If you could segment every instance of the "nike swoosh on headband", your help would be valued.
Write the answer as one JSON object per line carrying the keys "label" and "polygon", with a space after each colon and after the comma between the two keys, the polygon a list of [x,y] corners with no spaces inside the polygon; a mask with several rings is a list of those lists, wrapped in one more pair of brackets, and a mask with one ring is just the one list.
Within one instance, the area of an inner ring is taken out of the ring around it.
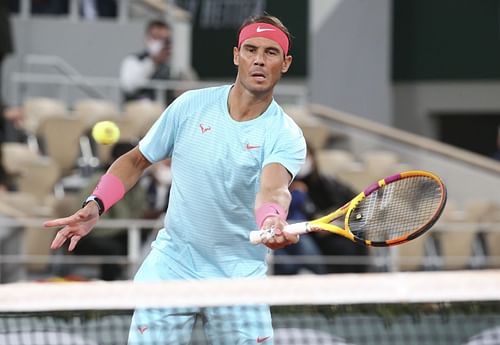
{"label": "nike swoosh on headband", "polygon": [[261,33],[259,32],[271,31],[275,31],[274,29],[266,28],[261,28],[259,25],[256,29],[256,33],[257,32]]}

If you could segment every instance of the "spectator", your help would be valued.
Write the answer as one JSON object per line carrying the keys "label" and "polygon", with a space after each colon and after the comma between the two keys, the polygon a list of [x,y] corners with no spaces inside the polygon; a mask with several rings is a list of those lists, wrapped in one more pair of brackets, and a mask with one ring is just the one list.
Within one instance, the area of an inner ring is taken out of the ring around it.
{"label": "spectator", "polygon": [[[127,255],[127,230],[122,228],[106,228],[100,227],[99,230],[84,238],[79,242],[79,246],[75,249],[74,254],[79,255]],[[101,217],[104,219],[126,219],[143,218],[145,211],[145,192],[141,185],[137,184],[127,194],[122,201]],[[118,264],[105,264],[100,265],[99,278],[103,280],[112,280],[123,279],[123,267]],[[77,199],[80,202],[74,207],[81,207],[80,200],[84,199],[94,188],[102,173],[101,171],[95,173],[90,179],[86,187],[81,190]],[[133,148],[134,144],[127,142],[119,142],[112,148],[111,161],[113,161]],[[109,164],[105,168],[109,168]]]}
{"label": "spectator", "polygon": [[111,18],[116,17],[117,13],[117,7],[116,0],[81,0],[80,5],[80,11],[83,18],[87,20],[94,20],[98,18]]}
{"label": "spectator", "polygon": [[[120,70],[120,79],[125,101],[129,101],[143,99],[157,100],[155,90],[147,86],[153,80],[164,80],[177,79],[175,80],[190,79],[187,72],[177,76],[173,75],[171,67],[172,41],[172,31],[170,27],[166,22],[159,20],[153,20],[147,24],[145,39],[146,49],[141,52],[127,56],[122,62]],[[171,103],[178,94],[173,90],[169,90],[166,95],[167,104]]]}
{"label": "spectator", "polygon": [[15,190],[16,188],[12,177],[6,170],[3,163],[3,152],[0,146],[0,192],[11,191]]}
{"label": "spectator", "polygon": [[166,159],[151,166],[148,173],[142,178],[144,188],[146,192],[147,211],[146,212],[145,218],[151,219],[155,219],[164,214],[167,209],[172,179],[172,175],[170,166],[171,164],[171,159]]}
{"label": "spectator", "polygon": [[33,14],[63,15],[68,13],[68,6],[69,0],[32,0],[31,10]]}
{"label": "spectator", "polygon": [[[305,211],[309,220],[326,214],[340,207],[353,198],[356,194],[352,189],[332,176],[328,176],[319,172],[317,165],[315,152],[311,145],[308,145],[308,151],[305,163],[297,175],[296,182],[301,181],[307,186],[308,196],[311,202]],[[320,249],[322,255],[329,256],[364,256],[368,255],[368,251],[366,247],[355,243],[341,236],[326,232],[317,232],[310,235]],[[341,263],[337,264],[327,264],[327,271],[329,273],[365,272],[367,269],[367,264],[350,264]]]}
{"label": "spectator", "polygon": [[20,107],[7,107],[4,103],[2,97],[3,93],[2,76],[2,69],[3,61],[7,55],[13,52],[13,39],[9,19],[9,11],[6,2],[0,2],[0,143],[8,141],[10,134],[16,130],[9,125],[13,124],[17,130],[18,129],[22,128],[23,113]]}
{"label": "spectator", "polygon": [[492,154],[492,158],[497,160],[500,161],[500,125],[498,128],[496,141],[497,147],[497,151]]}
{"label": "spectator", "polygon": [[2,98],[3,94],[2,75],[2,67],[4,59],[7,55],[13,52],[13,43],[9,19],[9,13],[5,2],[1,1],[0,4],[0,116],[0,142],[5,141],[6,133],[6,127],[7,123],[5,115],[6,110]]}

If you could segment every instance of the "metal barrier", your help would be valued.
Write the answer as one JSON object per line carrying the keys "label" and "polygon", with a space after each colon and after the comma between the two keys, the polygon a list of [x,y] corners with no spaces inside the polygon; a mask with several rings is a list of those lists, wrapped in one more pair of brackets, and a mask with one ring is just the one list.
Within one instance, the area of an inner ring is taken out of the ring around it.
{"label": "metal barrier", "polygon": [[[109,228],[126,228],[128,233],[128,251],[126,256],[71,256],[63,255],[62,251],[49,255],[28,255],[22,251],[22,229],[26,227],[40,227],[46,219],[38,218],[14,219],[3,217],[0,221],[0,249],[3,243],[13,236],[20,236],[17,250],[10,254],[0,253],[0,282],[5,282],[2,267],[7,264],[18,270],[17,275],[22,280],[29,278],[23,265],[42,262],[47,262],[54,264],[98,265],[104,263],[116,263],[128,266],[128,277],[131,278],[141,263],[152,238],[145,243],[141,243],[141,231],[157,230],[163,227],[163,219],[151,220],[134,219],[104,220],[99,220],[99,226]],[[396,246],[384,249],[383,254],[376,255],[372,254],[365,257],[355,256],[299,256],[285,258],[269,257],[269,263],[279,263],[287,259],[287,263],[321,263],[341,265],[364,264],[369,265],[372,271],[400,271],[400,263],[411,263],[422,258],[400,257],[399,253],[400,247]],[[500,222],[465,223],[440,222],[427,234],[471,232],[470,231],[486,233],[500,233]],[[428,255],[423,260],[433,263],[439,262],[443,259],[438,254]],[[500,257],[488,257],[488,266],[500,267]],[[462,257],[456,257],[457,261]]]}
{"label": "metal barrier", "polygon": [[141,243],[141,231],[158,230],[163,226],[163,219],[152,220],[136,219],[125,219],[113,220],[103,219],[99,220],[99,227],[127,229],[128,241],[128,248],[126,256],[70,256],[62,255],[63,251],[56,251],[50,255],[31,255],[23,251],[23,229],[29,227],[33,228],[42,227],[43,222],[48,219],[42,218],[22,218],[18,219],[8,218],[0,218],[0,248],[2,248],[2,242],[10,241],[14,237],[19,237],[18,241],[12,241],[16,244],[17,248],[10,247],[11,254],[6,254],[0,251],[0,282],[5,282],[5,280],[2,268],[2,264],[9,264],[17,269],[16,275],[22,280],[28,278],[27,270],[23,266],[27,264],[35,264],[41,262],[47,262],[50,264],[58,264],[63,265],[68,264],[97,265],[105,263],[114,263],[128,265],[129,278],[136,271],[143,258],[146,244]]}

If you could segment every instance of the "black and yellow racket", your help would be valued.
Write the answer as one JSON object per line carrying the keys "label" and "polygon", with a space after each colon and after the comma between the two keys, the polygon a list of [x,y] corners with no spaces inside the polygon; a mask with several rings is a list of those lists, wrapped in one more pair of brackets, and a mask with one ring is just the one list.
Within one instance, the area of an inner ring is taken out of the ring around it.
{"label": "black and yellow racket", "polygon": [[[447,197],[446,187],[439,177],[429,172],[423,171],[407,171],[382,179],[371,185],[338,210],[315,220],[287,225],[284,231],[295,234],[303,234],[316,231],[328,231],[345,237],[353,241],[367,246],[382,247],[400,244],[414,239],[421,235],[431,228],[439,218],[445,206]],[[250,231],[250,243],[258,244],[274,235],[273,229]],[[344,227],[333,225],[333,221],[338,221],[343,217]]]}

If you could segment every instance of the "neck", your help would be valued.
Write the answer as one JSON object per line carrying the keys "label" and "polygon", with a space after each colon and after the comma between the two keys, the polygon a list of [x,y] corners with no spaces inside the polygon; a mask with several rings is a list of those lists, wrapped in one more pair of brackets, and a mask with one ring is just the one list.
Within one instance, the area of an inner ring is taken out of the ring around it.
{"label": "neck", "polygon": [[254,119],[260,116],[268,107],[273,100],[272,93],[268,92],[261,94],[253,93],[236,83],[232,88],[229,94],[228,103],[228,108],[230,116],[237,121],[246,121]]}

